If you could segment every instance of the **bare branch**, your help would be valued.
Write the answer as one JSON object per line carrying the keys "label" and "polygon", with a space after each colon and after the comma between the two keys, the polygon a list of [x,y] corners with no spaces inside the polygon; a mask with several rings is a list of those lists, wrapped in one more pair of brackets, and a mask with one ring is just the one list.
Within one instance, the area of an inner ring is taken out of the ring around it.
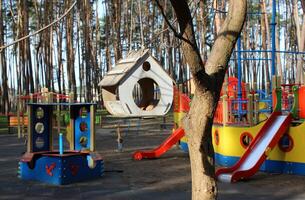
{"label": "bare branch", "polygon": [[173,32],[175,37],[177,37],[177,38],[182,40],[186,42],[190,45],[195,49],[198,47],[196,46],[189,40],[183,37],[183,33],[178,33],[169,21],[166,15],[162,6],[159,1],[160,0],[155,0],[156,3],[165,21],[169,27]]}

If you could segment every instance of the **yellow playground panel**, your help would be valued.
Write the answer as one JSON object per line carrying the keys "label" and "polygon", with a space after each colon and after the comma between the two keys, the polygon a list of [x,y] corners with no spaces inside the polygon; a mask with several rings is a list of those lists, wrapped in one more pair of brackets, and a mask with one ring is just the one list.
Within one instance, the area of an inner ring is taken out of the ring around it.
{"label": "yellow playground panel", "polygon": [[[281,173],[298,174],[305,175],[305,159],[304,155],[305,139],[305,122],[296,126],[291,126],[281,139],[279,143],[276,146],[270,153],[267,160],[266,160],[260,170],[277,173]],[[220,165],[225,166],[231,166],[238,161],[238,159],[242,156],[252,139],[256,137],[256,135],[264,124],[265,121],[255,126],[250,127],[224,126],[214,125],[212,130],[213,136],[213,146],[214,146],[216,162]]]}

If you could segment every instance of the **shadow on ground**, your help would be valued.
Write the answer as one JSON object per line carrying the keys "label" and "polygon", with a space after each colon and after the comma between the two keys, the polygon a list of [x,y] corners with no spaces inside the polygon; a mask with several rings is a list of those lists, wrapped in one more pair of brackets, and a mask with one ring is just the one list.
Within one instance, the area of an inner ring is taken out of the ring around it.
{"label": "shadow on ground", "polygon": [[[169,129],[165,130],[155,131],[157,128],[152,132],[142,129],[140,133],[124,130],[124,151],[121,153],[115,151],[117,147],[115,132],[113,129],[98,129],[96,137],[97,139],[97,149],[104,158],[106,171],[104,177],[92,181],[63,186],[54,186],[32,181],[22,181],[17,178],[17,165],[20,157],[25,150],[24,140],[18,140],[16,135],[0,135],[0,199],[76,199],[80,199],[143,200],[156,200],[169,199],[178,200],[191,199],[191,178],[189,160],[188,155],[175,147],[160,159],[137,161],[133,161],[131,158],[132,153],[138,149],[150,149],[159,145],[170,133]],[[219,183],[219,200],[257,200],[261,199],[276,200],[305,199],[305,177],[288,175],[273,175],[258,173],[251,180],[234,184],[229,184]]]}

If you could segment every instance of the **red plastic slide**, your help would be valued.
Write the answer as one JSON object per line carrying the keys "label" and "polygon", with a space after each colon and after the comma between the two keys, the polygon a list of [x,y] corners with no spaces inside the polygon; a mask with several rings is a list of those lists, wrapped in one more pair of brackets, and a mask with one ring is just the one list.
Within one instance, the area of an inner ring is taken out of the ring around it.
{"label": "red plastic slide", "polygon": [[153,150],[149,151],[138,151],[133,154],[133,158],[136,160],[141,160],[144,158],[150,159],[153,158],[157,158],[164,154],[166,152],[182,138],[185,134],[183,129],[182,128],[178,128],[158,147]]}
{"label": "red plastic slide", "polygon": [[267,121],[263,126],[255,138],[250,144],[246,151],[237,163],[233,166],[229,168],[223,168],[216,171],[216,176],[220,181],[227,182],[235,182],[241,179],[249,177],[255,174],[259,169],[262,164],[268,156],[273,147],[277,144],[281,137],[286,131],[289,128],[292,118],[291,114],[286,115],[282,115],[281,112],[273,112]]}

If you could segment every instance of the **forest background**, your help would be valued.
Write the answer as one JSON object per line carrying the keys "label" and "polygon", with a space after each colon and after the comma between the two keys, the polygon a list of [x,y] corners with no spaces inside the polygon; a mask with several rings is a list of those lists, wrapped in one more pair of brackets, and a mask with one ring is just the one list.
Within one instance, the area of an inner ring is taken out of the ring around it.
{"label": "forest background", "polygon": [[[183,56],[181,48],[181,43],[170,29],[155,2],[151,0],[81,0],[77,1],[69,0],[0,0],[0,85],[0,112],[7,113],[16,109],[16,100],[18,95],[26,95],[40,92],[41,88],[47,88],[51,91],[63,94],[74,93],[75,99],[85,102],[101,102],[100,88],[98,84],[103,77],[119,59],[124,58],[130,51],[148,48],[172,78],[179,84],[182,91],[190,95],[192,88],[190,72]],[[304,52],[305,40],[305,0],[277,0],[276,31],[276,49],[291,52],[289,53],[276,53],[276,67],[277,75],[281,76],[284,83],[304,83],[304,54],[295,52]],[[194,27],[201,55],[204,60],[208,57],[211,47],[226,16],[228,4],[227,0],[195,0],[189,2],[193,19]],[[242,50],[271,50],[271,22],[272,0],[255,0],[249,1],[247,19],[241,36]],[[250,87],[264,90],[271,78],[271,52],[249,52],[243,54],[242,67],[242,80],[250,84]],[[61,20],[38,34],[6,48],[1,48],[19,38],[26,36],[51,23],[61,16],[72,6],[72,10]],[[172,26],[177,29],[178,25],[173,9],[168,0],[159,0],[168,19]],[[237,77],[237,53],[234,51],[229,67],[228,75]]]}

